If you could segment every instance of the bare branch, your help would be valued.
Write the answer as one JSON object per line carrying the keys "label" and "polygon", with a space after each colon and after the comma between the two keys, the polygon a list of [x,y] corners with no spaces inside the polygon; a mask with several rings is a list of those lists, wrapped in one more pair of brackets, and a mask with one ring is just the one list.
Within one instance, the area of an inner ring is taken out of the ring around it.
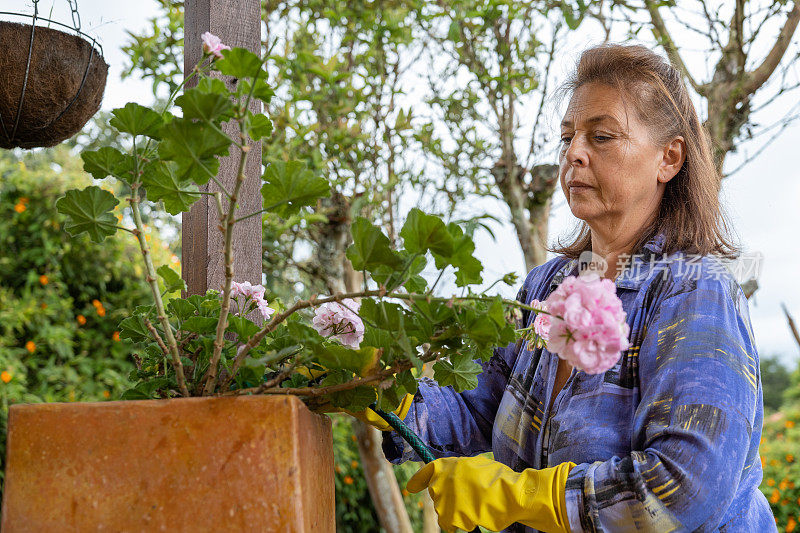
{"label": "bare branch", "polygon": [[689,71],[680,55],[676,46],[673,41],[659,12],[657,6],[653,0],[645,0],[645,4],[647,9],[650,14],[653,27],[653,33],[656,39],[666,51],[671,61],[687,79],[695,91],[699,94],[705,96],[706,92],[707,86],[698,84]]}
{"label": "bare branch", "polygon": [[753,71],[746,76],[745,81],[742,87],[743,94],[752,94],[766,82],[780,63],[783,57],[800,20],[800,4],[796,0],[793,4],[793,9],[789,13],[783,27],[772,48],[762,63]]}
{"label": "bare branch", "polygon": [[792,317],[789,313],[784,303],[782,301],[781,305],[787,319],[789,327],[799,348],[800,346],[800,333],[797,328]]}

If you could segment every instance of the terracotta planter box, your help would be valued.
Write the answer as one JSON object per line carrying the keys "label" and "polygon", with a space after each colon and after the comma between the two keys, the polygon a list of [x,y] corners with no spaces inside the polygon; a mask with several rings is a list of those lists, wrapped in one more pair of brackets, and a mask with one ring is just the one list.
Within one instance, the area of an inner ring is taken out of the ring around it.
{"label": "terracotta planter box", "polygon": [[239,397],[76,403],[18,404],[9,408],[6,481],[2,512],[3,533],[71,531],[148,532],[162,531],[177,532],[224,531],[249,532],[335,532],[333,453],[330,418],[311,413],[298,398],[285,396],[245,396]]}

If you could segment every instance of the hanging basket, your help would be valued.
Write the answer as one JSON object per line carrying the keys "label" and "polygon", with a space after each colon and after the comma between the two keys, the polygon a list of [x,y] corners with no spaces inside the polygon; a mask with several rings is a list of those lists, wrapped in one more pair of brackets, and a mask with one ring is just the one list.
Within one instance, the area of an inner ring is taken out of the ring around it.
{"label": "hanging basket", "polygon": [[35,16],[32,25],[0,20],[0,46],[4,52],[0,56],[0,148],[29,148],[53,146],[76,134],[99,109],[105,87],[108,67],[97,47],[82,37],[80,32],[70,33],[37,25]]}

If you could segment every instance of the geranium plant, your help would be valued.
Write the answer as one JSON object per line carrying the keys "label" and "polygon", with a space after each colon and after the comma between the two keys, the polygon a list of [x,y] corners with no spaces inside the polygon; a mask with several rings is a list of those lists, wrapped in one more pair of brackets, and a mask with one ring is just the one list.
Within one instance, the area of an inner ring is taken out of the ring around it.
{"label": "geranium plant", "polygon": [[[624,316],[611,283],[569,281],[571,298],[561,292],[552,305],[563,313],[550,315],[542,305],[533,306],[471,291],[470,285],[482,283],[480,262],[473,256],[474,242],[459,226],[412,208],[402,229],[403,249],[393,249],[382,231],[365,218],[357,217],[351,227],[353,242],[346,253],[354,268],[365,273],[363,290],[286,303],[267,294],[263,286],[234,282],[232,230],[237,221],[270,212],[286,219],[312,207],[330,191],[328,180],[309,171],[300,160],[268,164],[262,178],[263,211],[242,214],[237,206],[250,144],[271,135],[272,124],[268,116],[248,110],[253,97],[268,103],[273,95],[262,59],[243,48],[228,48],[212,35],[205,34],[203,61],[193,70],[198,82],[174,100],[182,116],[132,103],[113,111],[112,125],[130,148],[126,153],[110,146],[82,153],[85,170],[99,180],[112,175],[126,185],[126,226],[111,213],[119,201],[113,194],[95,186],[69,191],[56,204],[69,219],[65,230],[74,235],[86,232],[97,242],[119,231],[129,232],[138,242],[154,303],[138,308],[118,326],[123,338],[142,345],[134,374],[135,387],[123,394],[123,399],[244,394],[295,394],[312,403],[329,403],[354,411],[375,403],[384,410],[394,409],[404,394],[417,390],[414,371],[431,362],[437,382],[460,391],[475,387],[481,368],[476,359],[488,360],[494,346],[504,346],[525,334],[533,344],[545,342],[542,322],[517,330],[521,309],[550,317],[549,329],[559,335],[557,343],[578,367],[594,372],[612,362],[626,346]],[[224,238],[225,283],[216,291],[165,301],[164,294],[186,289],[181,276],[166,265],[155,267],[145,238],[141,212],[143,202],[156,209],[159,201],[173,215],[187,210],[204,194],[214,198]],[[466,295],[438,298],[421,274],[431,256],[440,272],[450,266]],[[216,179],[220,158],[231,153],[239,160],[235,185],[228,189]],[[214,71],[237,80],[232,89],[212,75]],[[239,134],[231,136],[223,131],[223,123],[234,122]],[[216,182],[221,192],[200,191],[209,180]],[[501,280],[512,285],[517,277],[509,274]]]}

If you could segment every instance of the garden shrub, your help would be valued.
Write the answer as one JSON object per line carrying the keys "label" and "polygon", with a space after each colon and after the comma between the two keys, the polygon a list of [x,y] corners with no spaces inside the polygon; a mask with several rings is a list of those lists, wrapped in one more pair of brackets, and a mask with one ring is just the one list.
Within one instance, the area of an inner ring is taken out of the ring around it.
{"label": "garden shrub", "polygon": [[778,530],[790,533],[798,529],[798,521],[800,521],[800,404],[784,406],[782,410],[767,417],[764,422],[761,443],[759,448],[764,474],[760,488],[769,502],[776,520]]}
{"label": "garden shrub", "polygon": [[[9,404],[20,403],[114,400],[131,384],[128,377],[134,367],[130,346],[119,340],[118,324],[121,317],[129,316],[131,307],[147,303],[148,289],[135,274],[142,267],[138,249],[129,233],[121,232],[100,244],[93,243],[86,235],[69,238],[63,229],[64,217],[56,212],[55,202],[68,188],[90,184],[91,178],[82,171],[82,162],[62,146],[19,156],[7,151],[0,154],[0,389],[2,397],[0,414],[0,490],[5,467],[6,423]],[[159,244],[154,250],[169,261],[171,253]]]}

